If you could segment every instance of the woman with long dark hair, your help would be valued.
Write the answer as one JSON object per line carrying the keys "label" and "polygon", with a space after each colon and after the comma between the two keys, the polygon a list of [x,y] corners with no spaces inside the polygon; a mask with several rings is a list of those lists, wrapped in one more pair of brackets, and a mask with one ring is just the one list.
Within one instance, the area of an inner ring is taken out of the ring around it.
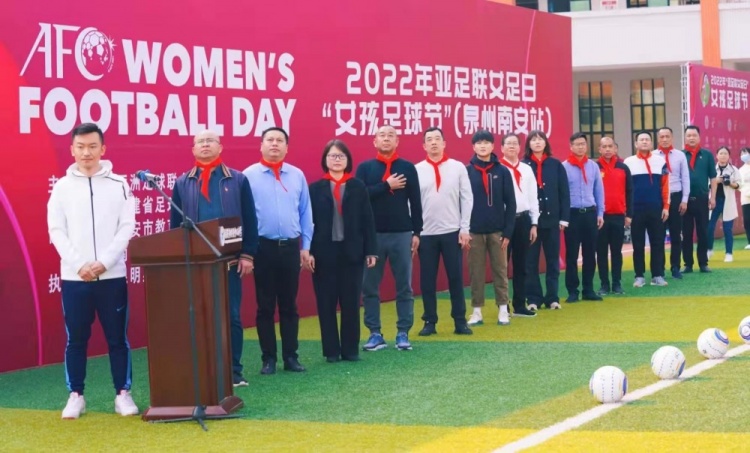
{"label": "woman with long dark hair", "polygon": [[[323,354],[330,364],[342,360],[357,361],[360,335],[359,304],[364,266],[373,267],[377,258],[375,223],[368,195],[364,183],[352,177],[351,173],[353,165],[351,153],[341,140],[332,140],[325,146],[322,157],[321,166],[325,173],[322,179],[311,184],[309,188],[313,216],[314,230],[310,252],[310,266],[313,272],[313,282],[321,331]],[[341,325],[339,330],[337,323],[337,306],[341,311]]]}
{"label": "woman with long dark hair", "polygon": [[713,254],[714,236],[715,229],[718,222],[719,216],[721,216],[724,235],[725,247],[725,257],[724,262],[733,262],[733,227],[734,221],[738,216],[738,212],[736,204],[735,190],[740,188],[740,177],[739,170],[730,162],[730,151],[728,147],[722,146],[716,151],[716,166],[717,178],[716,204],[710,215],[708,230],[708,258],[710,259]]}
{"label": "woman with long dark hair", "polygon": [[[551,147],[545,132],[533,129],[528,135],[525,145],[525,157],[524,162],[531,166],[536,179],[540,214],[537,230],[537,240],[530,245],[527,257],[526,288],[528,307],[532,311],[543,306],[552,309],[561,309],[558,292],[559,284],[560,234],[568,225],[570,217],[570,199],[568,181],[566,172],[560,161],[551,156]],[[539,274],[539,261],[542,248],[544,249],[546,264],[546,291],[543,295]]]}

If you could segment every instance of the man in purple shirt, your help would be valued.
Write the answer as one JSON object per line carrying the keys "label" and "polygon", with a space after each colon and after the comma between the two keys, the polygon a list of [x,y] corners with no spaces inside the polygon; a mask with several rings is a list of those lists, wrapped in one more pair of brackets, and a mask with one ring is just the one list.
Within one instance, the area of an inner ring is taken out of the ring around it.
{"label": "man in purple shirt", "polygon": [[690,170],[684,152],[673,148],[673,130],[668,127],[662,127],[658,132],[658,150],[654,151],[654,155],[660,155],[665,159],[669,173],[670,201],[670,211],[667,226],[669,230],[671,246],[670,259],[672,277],[676,279],[682,279],[682,274],[680,270],[681,262],[682,234],[682,218],[687,210],[687,206],[690,195]]}
{"label": "man in purple shirt", "polygon": [[593,282],[596,265],[597,232],[604,225],[604,195],[602,179],[598,165],[588,159],[588,145],[587,138],[583,133],[577,132],[570,137],[571,154],[563,163],[568,179],[571,206],[569,227],[565,230],[566,258],[566,267],[565,282],[569,295],[566,301],[569,303],[578,302],[579,294],[578,258],[579,250],[582,250],[583,265],[582,272],[582,300],[602,301],[602,297],[594,292]]}

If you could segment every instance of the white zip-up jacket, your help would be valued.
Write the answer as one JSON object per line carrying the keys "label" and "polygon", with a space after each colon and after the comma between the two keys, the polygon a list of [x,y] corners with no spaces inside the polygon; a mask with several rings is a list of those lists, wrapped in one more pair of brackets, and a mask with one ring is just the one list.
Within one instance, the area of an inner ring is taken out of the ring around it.
{"label": "white zip-up jacket", "polygon": [[135,204],[133,196],[125,177],[112,173],[112,165],[110,161],[100,160],[102,169],[90,178],[79,172],[76,163],[70,166],[65,177],[61,178],[54,186],[48,204],[48,229],[51,241],[61,258],[61,280],[82,281],[77,273],[86,263],[100,261],[107,270],[98,279],[110,279],[126,277],[125,251],[134,232],[135,222]]}

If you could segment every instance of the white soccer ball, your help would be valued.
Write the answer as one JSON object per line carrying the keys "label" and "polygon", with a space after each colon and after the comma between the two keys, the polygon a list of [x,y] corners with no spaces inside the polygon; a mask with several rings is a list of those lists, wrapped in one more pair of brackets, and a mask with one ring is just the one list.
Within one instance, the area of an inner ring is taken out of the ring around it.
{"label": "white soccer ball", "polygon": [[729,342],[728,338],[725,332],[717,328],[710,328],[703,331],[700,335],[697,341],[698,352],[707,359],[717,359],[723,357],[728,350]]}
{"label": "white soccer ball", "polygon": [[627,392],[627,378],[624,372],[620,369],[614,366],[603,366],[594,372],[590,380],[589,387],[592,395],[601,403],[615,403],[620,401]]}
{"label": "white soccer ball", "polygon": [[678,377],[682,374],[686,362],[685,357],[681,350],[673,346],[663,346],[656,351],[652,356],[651,361],[651,367],[654,374],[661,379],[674,379]]}
{"label": "white soccer ball", "polygon": [[741,338],[746,344],[750,344],[750,315],[741,321],[738,328],[738,331]]}

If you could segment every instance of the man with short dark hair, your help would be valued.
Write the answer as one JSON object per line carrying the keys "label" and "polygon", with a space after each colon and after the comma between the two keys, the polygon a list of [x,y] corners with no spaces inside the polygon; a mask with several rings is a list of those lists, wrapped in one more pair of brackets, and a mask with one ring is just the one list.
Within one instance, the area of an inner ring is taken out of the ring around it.
{"label": "man with short dark hair", "polygon": [[463,283],[462,249],[469,249],[471,238],[469,231],[473,200],[473,196],[466,167],[456,160],[449,158],[445,152],[446,143],[441,129],[432,127],[426,130],[423,137],[423,146],[428,158],[415,165],[419,179],[424,226],[421,237],[419,249],[420,267],[420,282],[424,307],[422,319],[426,322],[418,335],[425,336],[436,334],[436,325],[438,321],[437,308],[436,280],[441,256],[448,279],[451,304],[451,315],[454,321],[454,334],[473,334],[466,321],[466,308]]}
{"label": "man with short dark hair", "polygon": [[646,234],[648,234],[650,245],[650,265],[652,277],[650,284],[654,286],[668,286],[664,274],[665,252],[664,253],[665,223],[669,215],[669,177],[665,159],[658,155],[652,153],[652,140],[649,132],[639,132],[636,136],[637,154],[624,160],[631,172],[633,180],[634,204],[632,226],[633,259],[635,275],[633,287],[639,288],[646,285],[645,274],[645,256]]}
{"label": "man with short dark hair", "polygon": [[[601,283],[599,295],[604,296],[611,292],[615,294],[624,294],[621,281],[623,259],[622,252],[625,228],[631,225],[633,214],[632,179],[630,169],[618,158],[618,146],[611,137],[603,137],[600,141],[599,147],[600,157],[597,163],[601,170],[605,201],[604,224],[598,234],[597,256],[598,270]],[[612,277],[610,286],[608,255],[611,255],[611,268]]]}
{"label": "man with short dark hair", "polygon": [[277,347],[274,318],[277,304],[282,344],[283,370],[304,373],[305,369],[298,359],[298,346],[299,318],[296,299],[298,291],[300,267],[309,268],[309,253],[313,231],[312,211],[308,186],[304,173],[298,168],[284,161],[288,151],[289,137],[284,128],[272,127],[262,132],[260,150],[262,156],[259,162],[248,167],[243,172],[250,182],[258,224],[259,243],[256,259],[255,281],[257,306],[256,322],[263,363],[261,374],[268,375],[276,373]]}
{"label": "man with short dark hair", "polygon": [[588,160],[588,142],[585,134],[578,132],[570,137],[570,155],[563,163],[568,179],[570,199],[570,223],[565,232],[566,254],[566,266],[565,281],[569,296],[566,301],[570,303],[578,302],[579,298],[578,256],[580,251],[583,259],[582,276],[582,300],[602,301],[602,297],[594,292],[593,281],[596,268],[596,247],[598,230],[604,225],[604,195],[601,175],[597,164]]}
{"label": "man with short dark hair", "polygon": [[709,211],[715,207],[715,199],[717,188],[715,161],[711,152],[700,147],[700,129],[696,126],[690,125],[685,128],[685,156],[689,163],[690,189],[686,211],[683,217],[682,225],[683,229],[683,240],[682,249],[685,266],[682,273],[692,273],[694,261],[693,254],[693,236],[694,230],[697,237],[697,260],[701,273],[707,273],[712,272],[708,266],[708,229]]}
{"label": "man with short dark hair", "polygon": [[682,239],[682,217],[685,213],[690,195],[690,170],[684,153],[673,148],[673,130],[667,126],[658,130],[658,149],[653,154],[664,157],[669,175],[670,197],[670,211],[667,225],[670,237],[670,267],[672,278],[682,279],[681,267]]}
{"label": "man with short dark hair", "polygon": [[469,326],[483,325],[482,308],[485,304],[486,268],[487,256],[489,256],[495,300],[498,310],[498,325],[506,325],[510,324],[508,284],[508,260],[506,252],[514,233],[516,206],[512,177],[508,170],[499,161],[494,152],[494,137],[488,130],[479,130],[472,137],[474,154],[467,168],[468,175],[473,194],[473,203],[470,222],[471,246],[468,253],[471,288],[471,300],[473,311],[468,322]]}
{"label": "man with short dark hair", "polygon": [[108,345],[111,374],[116,395],[114,402],[116,413],[126,416],[139,414],[131,395],[132,375],[131,355],[126,333],[129,310],[127,287],[125,253],[135,227],[135,201],[125,177],[112,173],[112,162],[100,159],[106,152],[103,133],[95,123],[84,123],[73,129],[70,149],[75,161],[67,170],[67,174],[54,185],[47,207],[47,220],[50,239],[61,258],[61,286],[63,313],[67,337],[65,352],[65,369],[69,399],[62,413],[62,419],[78,419],[85,411],[84,389],[87,361],[87,348],[94,319],[98,318]]}
{"label": "man with short dark hair", "polygon": [[[242,292],[241,278],[252,272],[258,244],[257,222],[255,213],[253,196],[247,178],[241,173],[224,165],[220,156],[223,150],[220,138],[215,132],[207,130],[199,133],[194,137],[192,152],[196,162],[192,169],[178,178],[173,189],[173,200],[189,218],[196,222],[201,222],[219,218],[238,217],[242,222],[242,251],[236,258],[228,263],[228,292],[230,311],[230,327],[233,379],[234,387],[249,385],[242,374],[243,328],[241,318],[241,308]],[[170,228],[180,228],[184,218],[175,210],[170,211]]]}

